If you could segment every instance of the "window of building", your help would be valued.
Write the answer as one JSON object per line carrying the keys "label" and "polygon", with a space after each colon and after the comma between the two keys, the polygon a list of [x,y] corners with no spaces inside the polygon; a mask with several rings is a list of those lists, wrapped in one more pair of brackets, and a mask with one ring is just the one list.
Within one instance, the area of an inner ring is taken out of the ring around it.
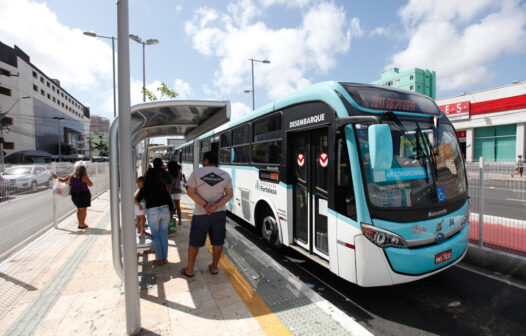
{"label": "window of building", "polygon": [[1,68],[0,69],[0,75],[9,76],[10,76],[11,73],[9,73],[11,72],[5,69]]}
{"label": "window of building", "polygon": [[414,75],[410,75],[410,80],[413,80],[414,79]]}
{"label": "window of building", "polygon": [[52,86],[52,91],[55,92],[55,88],[56,87]]}
{"label": "window of building", "polygon": [[61,103],[61,104],[64,109],[65,104],[64,106],[64,102]]}
{"label": "window of building", "polygon": [[54,97],[53,96],[52,100],[55,104],[56,101],[56,98]]}
{"label": "window of building", "polygon": [[11,89],[3,87],[0,86],[0,94],[8,96],[11,96]]}
{"label": "window of building", "polygon": [[37,85],[33,85],[33,88],[35,92],[38,92],[38,88]]}
{"label": "window of building", "polygon": [[41,83],[45,83],[44,79],[41,75],[40,79]]}
{"label": "window of building", "polygon": [[45,92],[42,88],[40,92],[42,96],[45,96]]}
{"label": "window of building", "polygon": [[395,84],[399,84],[400,83],[400,79],[396,79]]}
{"label": "window of building", "polygon": [[478,160],[483,156],[485,161],[503,161],[512,160],[515,158],[516,146],[516,125],[509,125],[495,126],[476,128],[474,134],[474,160]]}
{"label": "window of building", "polygon": [[47,97],[47,98],[51,100],[51,96],[48,92]]}
{"label": "window of building", "polygon": [[60,100],[57,99],[57,105],[61,106],[60,105]]}
{"label": "window of building", "polygon": [[414,90],[414,86],[412,84],[409,89],[412,91]]}
{"label": "window of building", "polygon": [[38,78],[37,74],[34,70],[32,73],[34,78]]}
{"label": "window of building", "polygon": [[61,91],[61,96],[64,97],[64,93],[62,92]]}
{"label": "window of building", "polygon": [[49,81],[47,81],[47,87],[49,88],[51,86]]}

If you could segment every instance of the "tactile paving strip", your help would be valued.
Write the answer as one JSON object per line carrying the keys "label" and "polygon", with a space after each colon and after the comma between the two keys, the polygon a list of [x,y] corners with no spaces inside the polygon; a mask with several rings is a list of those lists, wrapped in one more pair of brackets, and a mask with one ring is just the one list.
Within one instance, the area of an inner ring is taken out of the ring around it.
{"label": "tactile paving strip", "polygon": [[224,248],[225,253],[243,276],[251,285],[289,331],[292,335],[349,335],[350,331],[344,328],[328,314],[320,309],[303,291],[311,290],[302,283],[290,281],[291,274],[286,270],[282,269],[276,262],[259,250],[256,246],[237,236],[238,234],[233,230],[228,231]]}

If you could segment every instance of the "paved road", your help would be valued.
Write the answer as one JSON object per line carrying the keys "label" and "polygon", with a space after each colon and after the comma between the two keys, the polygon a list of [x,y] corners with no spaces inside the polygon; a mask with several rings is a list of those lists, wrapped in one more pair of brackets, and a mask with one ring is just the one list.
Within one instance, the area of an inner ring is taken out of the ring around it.
{"label": "paved road", "polygon": [[434,276],[412,283],[388,287],[370,288],[362,288],[341,279],[329,272],[323,267],[305,258],[291,249],[283,249],[277,252],[269,248],[245,225],[241,225],[229,219],[228,229],[238,231],[254,243],[325,298],[353,317],[368,330],[377,335],[524,335],[526,312],[523,305],[526,301],[526,285],[508,285],[509,279],[501,275],[497,277],[474,270],[467,263],[456,266]]}
{"label": "paved road", "polygon": [[[517,180],[504,181],[486,180],[484,182],[484,214],[489,215],[514,219],[525,220],[524,211],[526,204],[526,182]],[[479,189],[478,179],[476,180],[472,180],[469,186],[472,199],[472,212],[479,212]]]}
{"label": "paved road", "polygon": [[[56,199],[57,203],[57,216],[59,219],[66,214],[75,209],[75,208],[69,197],[53,196],[52,189],[41,188],[34,192],[29,192],[18,195],[10,200],[0,203],[0,211],[1,215],[0,228],[0,256],[4,253],[29,237],[38,232],[53,222],[53,200]],[[93,178],[94,186],[89,189],[94,197],[99,191],[103,190],[107,176],[101,174]],[[89,225],[89,217],[87,221]]]}

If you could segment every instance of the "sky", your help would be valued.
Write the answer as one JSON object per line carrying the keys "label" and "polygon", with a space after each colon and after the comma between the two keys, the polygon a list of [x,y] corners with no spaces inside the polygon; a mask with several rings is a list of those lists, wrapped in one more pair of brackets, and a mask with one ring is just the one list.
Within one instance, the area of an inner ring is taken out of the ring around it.
{"label": "sky", "polygon": [[[202,0],[129,0],[129,32],[144,39],[159,39],[159,44],[146,46],[146,87],[154,92],[162,81],[179,94],[178,99],[231,100],[232,121],[252,111],[252,95],[243,91],[251,89],[251,59],[270,60],[269,64],[254,62],[255,98],[256,109],[301,87],[328,80],[369,83],[379,79],[383,70],[396,67],[403,71],[416,67],[437,71],[437,99],[455,96],[463,92],[473,92],[510,84],[516,80],[526,81],[526,0],[360,0],[343,1],[305,0]],[[111,40],[86,36],[82,32],[89,31],[106,36],[117,36],[117,1],[101,0],[80,1],[62,0],[0,0],[0,41],[12,47],[16,45],[30,56],[31,62],[50,77],[59,79],[63,88],[91,109],[91,114],[113,119],[112,51]],[[131,105],[142,103],[142,46],[129,39],[130,47]]]}

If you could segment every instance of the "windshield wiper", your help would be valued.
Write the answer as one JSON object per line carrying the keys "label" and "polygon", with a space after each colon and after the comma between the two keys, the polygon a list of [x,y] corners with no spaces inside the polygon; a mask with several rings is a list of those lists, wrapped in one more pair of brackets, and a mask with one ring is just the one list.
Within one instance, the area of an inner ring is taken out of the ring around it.
{"label": "windshield wiper", "polygon": [[[414,140],[409,136],[407,138],[413,147],[417,154],[417,158],[419,161],[421,166],[424,168],[426,176],[426,182],[429,183],[429,177],[426,160],[428,156],[423,149],[418,138],[419,136],[418,133]],[[388,111],[384,113],[390,117],[397,127],[404,132],[404,135],[411,135],[409,133],[397,116],[392,111]]]}

